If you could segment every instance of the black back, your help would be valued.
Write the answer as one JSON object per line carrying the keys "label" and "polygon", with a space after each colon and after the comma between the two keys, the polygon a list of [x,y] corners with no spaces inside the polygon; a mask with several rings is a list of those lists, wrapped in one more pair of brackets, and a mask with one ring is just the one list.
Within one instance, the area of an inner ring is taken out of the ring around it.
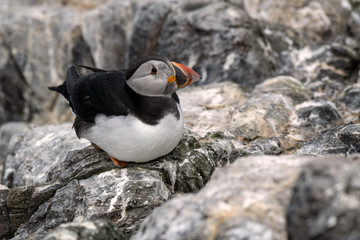
{"label": "black back", "polygon": [[140,95],[132,90],[126,83],[126,79],[127,69],[116,71],[107,71],[90,67],[86,67],[96,72],[85,76],[80,77],[75,68],[73,66],[68,69],[66,81],[61,85],[57,87],[49,87],[49,89],[60,93],[69,101],[69,105],[77,116],[75,121],[74,126],[78,133],[77,128],[82,128],[83,123],[94,123],[96,115],[101,114],[109,116],[125,116],[131,113],[145,123],[153,125],[157,124],[167,113],[172,113],[179,117],[179,112],[175,103],[179,103],[179,98],[175,92],[171,97],[152,97]]}

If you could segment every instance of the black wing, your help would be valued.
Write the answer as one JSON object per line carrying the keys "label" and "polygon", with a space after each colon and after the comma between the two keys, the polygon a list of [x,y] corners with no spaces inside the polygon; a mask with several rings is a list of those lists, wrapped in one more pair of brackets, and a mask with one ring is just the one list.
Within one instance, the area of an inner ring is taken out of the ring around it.
{"label": "black wing", "polygon": [[125,76],[127,71],[126,69],[118,71],[107,71],[90,67],[85,67],[96,72],[85,76],[80,77],[74,66],[71,66],[67,72],[66,80],[62,85],[55,87],[49,87],[49,89],[60,93],[69,101],[69,105],[79,120],[94,124],[96,115],[100,114],[117,116],[126,115],[130,112],[129,107],[132,103],[125,89]]}
{"label": "black wing", "polygon": [[131,102],[125,90],[125,78],[126,70],[121,71],[105,72],[98,72],[85,76],[79,78],[74,85],[70,94],[70,99],[74,109],[75,114],[85,121],[88,122],[94,122],[96,115],[100,114],[117,116],[129,114],[129,105]]}

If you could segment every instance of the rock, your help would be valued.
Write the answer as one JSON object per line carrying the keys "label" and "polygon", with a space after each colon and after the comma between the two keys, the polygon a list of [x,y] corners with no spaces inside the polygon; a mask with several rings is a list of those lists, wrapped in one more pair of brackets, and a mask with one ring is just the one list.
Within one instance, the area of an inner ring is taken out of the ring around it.
{"label": "rock", "polygon": [[31,197],[34,191],[34,186],[24,186],[24,187],[13,189],[9,192],[7,207],[8,207],[12,234],[14,234],[15,230],[22,224],[26,222],[30,217],[31,216],[31,212],[29,211],[31,202]]}
{"label": "rock", "polygon": [[[26,85],[23,91],[14,89],[13,92],[17,91],[21,91],[24,99],[31,106],[24,109],[25,116],[22,120],[28,120],[29,116],[33,120],[42,123],[49,121],[49,116],[40,114],[51,108],[55,101],[55,95],[49,99],[49,92],[44,90],[50,85],[55,85],[63,81],[66,73],[65,70],[73,60],[73,51],[78,52],[78,47],[84,44],[77,28],[78,22],[78,14],[75,9],[59,6],[48,7],[47,5],[31,5],[15,4],[1,9],[1,17],[0,33],[2,40],[2,44],[6,49],[9,56],[3,66],[9,65],[14,66],[10,70],[16,81],[17,85]],[[26,109],[30,109],[30,113],[26,113]],[[87,60],[82,63],[85,64],[90,61]],[[83,59],[81,55],[77,59]],[[8,120],[18,120],[14,118]],[[18,14],[11,14],[14,12]]]}
{"label": "rock", "polygon": [[316,98],[321,98],[325,100],[331,100],[341,98],[346,85],[356,82],[358,74],[358,66],[360,58],[358,48],[357,41],[352,38],[344,36],[339,36],[326,44],[315,47],[306,46],[300,49],[294,49],[290,54],[291,61],[294,62],[292,74],[299,79],[303,81],[308,89],[311,90]]}
{"label": "rock", "polygon": [[359,153],[360,151],[360,124],[349,124],[345,126],[338,132],[338,134],[337,135],[341,142],[345,144],[346,148],[346,154]]}
{"label": "rock", "polygon": [[352,6],[352,10],[350,16],[348,20],[349,31],[351,35],[358,39],[360,38],[360,33],[359,29],[360,21],[360,7],[357,2],[357,0],[350,0],[350,2]]}
{"label": "rock", "polygon": [[4,165],[4,169],[1,183],[11,188],[15,187],[47,182],[49,178],[50,169],[56,164],[60,164],[70,151],[82,148],[89,145],[89,142],[85,140],[79,141],[71,128],[71,124],[65,124],[63,125],[55,126],[35,127],[31,130],[27,131],[23,134],[15,136],[12,138],[8,147],[8,154]]}
{"label": "rock", "polygon": [[[31,110],[24,93],[28,87],[16,74],[10,71],[6,71],[0,70],[0,124],[9,121],[27,121],[31,118],[30,114]],[[1,51],[0,52],[0,57],[3,57]],[[11,68],[8,65],[7,68]],[[1,41],[1,34],[0,39]]]}
{"label": "rock", "polygon": [[90,222],[74,223],[70,223],[62,224],[43,238],[45,240],[80,240],[84,239],[101,240],[105,239],[112,240],[127,240],[124,234],[112,226],[112,225],[105,221],[98,220],[96,221]]}
{"label": "rock", "polygon": [[256,21],[253,21],[243,9],[233,5],[223,2],[215,2],[201,7],[189,10],[186,8],[171,12],[167,17],[163,25],[158,38],[157,51],[158,55],[172,56],[173,60],[182,62],[206,76],[207,77],[198,84],[206,84],[211,82],[232,81],[239,83],[247,87],[253,87],[263,79],[272,76],[274,72],[273,66],[271,49],[267,49],[267,41],[258,33],[259,27]]}
{"label": "rock", "polygon": [[269,138],[267,139],[256,139],[249,144],[246,149],[247,152],[252,155],[262,155],[260,154],[276,155],[280,154],[284,151],[282,146],[278,138]]}
{"label": "rock", "polygon": [[[199,84],[227,81],[237,82],[250,90],[267,78],[282,75],[290,75],[300,80],[315,93],[315,97],[333,101],[342,96],[344,87],[355,82],[358,74],[359,58],[357,40],[341,29],[346,29],[351,9],[347,1],[311,1],[291,2],[262,0],[251,3],[247,1],[241,2],[232,1],[220,2],[209,0],[185,1],[166,3],[159,1],[116,0],[108,1],[59,1],[34,1],[24,4],[19,1],[4,0],[0,14],[2,22],[0,26],[0,71],[11,81],[12,97],[4,90],[7,84],[3,84],[0,94],[0,101],[11,102],[0,106],[12,106],[12,109],[2,108],[4,121],[15,120],[28,120],[37,123],[59,123],[73,119],[61,98],[54,93],[49,99],[46,87],[61,83],[68,67],[74,64],[92,65],[108,69],[127,68],[128,64],[143,55],[156,54],[168,56],[172,60],[179,61],[201,73],[205,77]],[[308,38],[323,45],[309,45]],[[332,6],[337,6],[339,11],[334,12]],[[328,44],[321,41],[330,38]],[[304,38],[304,31],[309,36]],[[315,24],[307,24],[308,20]],[[330,37],[342,33],[337,37]]]}
{"label": "rock", "polygon": [[124,169],[116,168],[105,152],[90,147],[82,148],[90,143],[77,140],[70,124],[54,126],[35,127],[24,134],[13,138],[9,147],[9,154],[6,160],[3,182],[15,188],[11,188],[10,216],[15,234],[14,239],[22,239],[31,237],[42,236],[62,223],[87,221],[97,219],[104,219],[123,230],[128,237],[135,232],[144,218],[157,206],[169,199],[175,194],[199,191],[209,179],[215,167],[232,161],[234,148],[229,142],[220,143],[208,141],[202,145],[198,141],[197,136],[187,131],[179,145],[169,154],[152,162],[141,164],[130,164]]}
{"label": "rock", "polygon": [[[130,1],[113,0],[104,5],[87,12],[82,16],[81,25],[82,35],[86,43],[89,47],[96,67],[112,70],[120,69],[125,67],[127,43],[126,41],[130,31],[130,21],[127,19],[132,19],[132,11]],[[108,36],[105,38],[102,36]]]}
{"label": "rock", "polygon": [[339,158],[329,157],[312,162],[303,169],[294,187],[292,197],[286,213],[287,223],[287,231],[289,239],[297,240],[304,239],[360,239],[360,221],[359,217],[360,213],[360,182],[359,173],[360,169],[359,154],[348,160],[358,160],[354,162],[350,162]]}
{"label": "rock", "polygon": [[204,136],[210,132],[226,132],[231,126],[231,122],[229,121],[232,117],[232,113],[242,106],[248,98],[249,94],[242,89],[239,84],[228,82],[224,82],[222,83],[210,84],[205,86],[193,87],[188,87],[180,90],[178,93],[180,100],[185,121],[185,125],[198,135]]}
{"label": "rock", "polygon": [[[267,80],[257,86],[252,93],[252,97],[240,108],[240,110],[232,114],[232,127],[229,131],[238,138],[248,140],[253,140],[259,138],[279,137],[285,129],[286,125],[290,122],[290,117],[294,111],[294,104],[309,99],[309,93],[299,81],[293,78],[284,76],[280,76],[272,79]],[[284,91],[284,95],[280,94]]]}
{"label": "rock", "polygon": [[340,100],[340,102],[343,102],[346,106],[352,110],[356,110],[355,111],[360,109],[360,84],[358,83],[353,85],[350,88],[346,89],[344,95]]}
{"label": "rock", "polygon": [[261,83],[256,86],[252,93],[253,96],[264,94],[272,94],[270,93],[280,94],[280,93],[284,96],[288,97],[289,100],[291,100],[293,105],[301,103],[309,99],[311,95],[309,91],[301,82],[294,78],[289,76],[279,76],[274,78],[268,79]]}
{"label": "rock", "polygon": [[307,124],[313,127],[325,127],[330,126],[340,120],[341,118],[334,103],[328,101],[322,100],[310,100],[296,106],[296,113],[300,124]]}
{"label": "rock", "polygon": [[8,239],[10,236],[10,232],[11,228],[9,214],[7,206],[9,190],[6,186],[2,185],[0,185],[0,238],[3,239]]}
{"label": "rock", "polygon": [[310,139],[297,153],[301,155],[320,155],[331,154],[344,155],[348,153],[353,153],[358,151],[359,144],[358,143],[359,136],[358,135],[359,124],[350,123],[335,127],[334,127],[324,131]]}
{"label": "rock", "polygon": [[342,26],[347,23],[350,16],[351,6],[349,1],[326,0],[310,1],[300,0],[302,1],[263,0],[257,1],[245,0],[244,5],[250,16],[253,18],[269,22],[282,24],[302,32],[307,35],[310,40],[314,42],[321,42],[336,36],[343,31]]}
{"label": "rock", "polygon": [[[358,0],[244,1],[187,0],[166,2],[155,0],[142,1],[134,0],[81,0],[29,1],[3,0],[0,9],[0,126],[0,157],[7,153],[1,182],[10,188],[7,206],[10,222],[15,239],[43,238],[50,231],[62,224],[90,221],[89,228],[114,229],[106,224],[98,226],[96,220],[102,219],[120,229],[128,237],[134,235],[144,219],[157,207],[172,199],[150,217],[136,236],[149,236],[169,238],[232,238],[285,239],[284,208],[290,195],[289,191],[302,165],[319,157],[312,158],[298,155],[316,155],[331,154],[350,157],[359,152],[359,121],[358,92],[360,54],[358,45],[360,20]],[[70,124],[38,127],[32,125],[16,128],[9,121],[27,121],[40,125],[46,123],[57,124],[73,120],[71,113],[60,95],[48,91],[46,87],[62,83],[68,66],[80,64],[109,69],[125,68],[139,56],[150,54],[164,55],[195,69],[204,77],[202,81],[179,91],[186,127],[183,139],[173,152],[154,161],[142,164],[129,164],[125,169],[115,168],[105,152],[91,148],[88,142],[77,140]],[[287,157],[258,156],[253,158],[238,158],[245,155],[270,155],[293,154]],[[80,226],[76,231],[80,234],[90,232]],[[228,194],[232,188],[236,194]]]}
{"label": "rock", "polygon": [[12,136],[26,132],[30,127],[30,125],[24,122],[8,122],[0,126],[0,157],[1,169],[2,171],[2,166],[5,160],[5,158],[7,154],[7,148],[10,140]]}
{"label": "rock", "polygon": [[[150,55],[155,53],[158,47],[157,44],[159,35],[165,21],[168,16],[172,10],[171,5],[166,2],[158,1],[150,1],[140,2],[139,0],[138,4],[136,14],[134,18],[129,44],[129,50],[128,54],[129,62],[136,62],[139,56]],[[172,55],[168,55],[169,57]]]}
{"label": "rock", "polygon": [[303,165],[315,159],[290,156],[275,157],[265,156],[256,156],[258,157],[239,158],[232,164],[224,168],[216,170],[211,179],[204,188],[197,193],[184,195],[171,200],[154,210],[152,214],[145,219],[136,235],[132,237],[133,240],[142,239],[217,239],[286,239],[284,212],[286,205],[290,198],[291,188],[297,177]]}

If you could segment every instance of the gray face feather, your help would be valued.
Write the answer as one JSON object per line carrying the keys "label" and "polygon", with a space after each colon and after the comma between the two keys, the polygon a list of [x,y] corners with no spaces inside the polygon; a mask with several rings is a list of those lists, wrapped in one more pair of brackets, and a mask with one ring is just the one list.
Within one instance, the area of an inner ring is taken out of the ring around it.
{"label": "gray face feather", "polygon": [[156,60],[151,60],[141,64],[131,77],[127,80],[127,84],[136,92],[142,95],[149,96],[156,96],[171,95],[177,88],[176,82],[169,83],[168,79],[172,74],[174,77],[174,70],[170,68],[171,66],[164,62]]}

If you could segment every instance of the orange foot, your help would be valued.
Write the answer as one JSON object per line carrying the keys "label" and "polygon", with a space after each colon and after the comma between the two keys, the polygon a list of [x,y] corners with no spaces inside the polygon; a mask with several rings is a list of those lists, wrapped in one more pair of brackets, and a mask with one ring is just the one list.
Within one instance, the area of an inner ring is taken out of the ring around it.
{"label": "orange foot", "polygon": [[91,145],[96,149],[102,150],[102,148],[101,148],[97,145],[96,144],[91,142]]}
{"label": "orange foot", "polygon": [[115,158],[111,156],[109,156],[110,158],[116,166],[119,166],[123,168],[124,167],[129,163],[121,161],[120,161]]}

